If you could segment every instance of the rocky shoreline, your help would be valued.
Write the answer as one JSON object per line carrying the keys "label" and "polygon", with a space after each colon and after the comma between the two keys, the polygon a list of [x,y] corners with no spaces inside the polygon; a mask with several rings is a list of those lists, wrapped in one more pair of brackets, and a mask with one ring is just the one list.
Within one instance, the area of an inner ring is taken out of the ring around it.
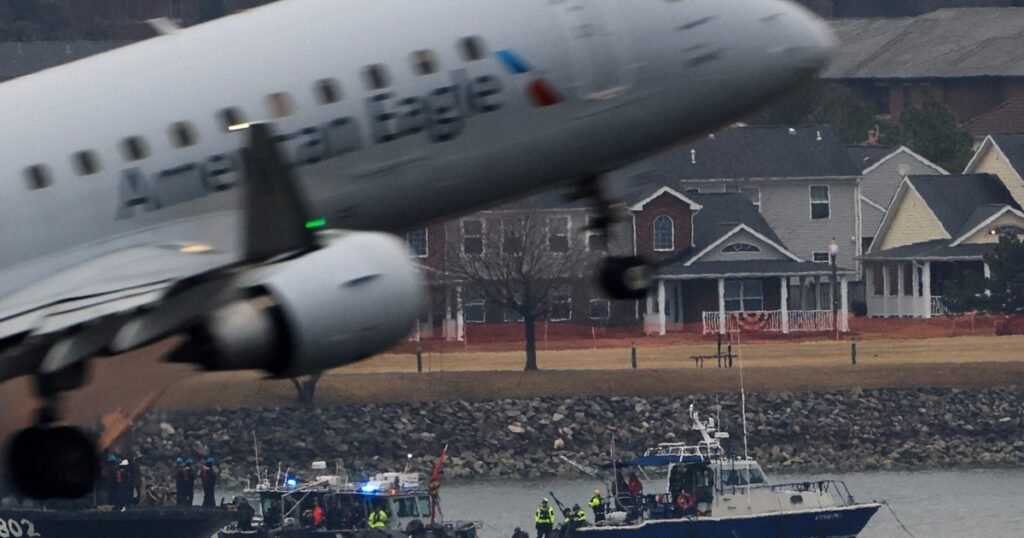
{"label": "rocky shoreline", "polygon": [[[313,459],[340,460],[352,475],[403,468],[410,453],[415,469],[428,473],[443,445],[450,445],[445,479],[576,477],[581,473],[559,457],[563,456],[593,466],[606,462],[613,437],[618,457],[633,457],[657,442],[695,439],[686,429],[686,411],[691,401],[704,416],[719,416],[724,430],[733,435],[726,448],[742,452],[742,425],[738,393],[674,398],[623,397],[509,400],[475,403],[458,401],[318,408],[215,409],[202,412],[152,412],[134,430],[135,447],[148,484],[172,485],[172,465],[178,455],[217,457],[224,485],[238,487],[255,477],[254,430],[259,442],[261,466],[306,471]],[[965,389],[930,389],[751,394],[746,398],[749,451],[769,472],[802,473],[1024,465],[1024,387]]]}

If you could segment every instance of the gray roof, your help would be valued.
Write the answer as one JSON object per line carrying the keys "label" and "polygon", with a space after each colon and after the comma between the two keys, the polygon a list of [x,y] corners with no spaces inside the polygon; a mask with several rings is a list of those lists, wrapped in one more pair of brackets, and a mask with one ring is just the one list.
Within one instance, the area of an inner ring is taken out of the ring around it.
{"label": "gray roof", "polygon": [[[698,262],[688,266],[684,265],[685,261],[680,260],[675,262],[659,266],[659,275],[663,277],[689,279],[731,277],[729,278],[748,277],[814,275],[831,275],[831,266],[823,263],[799,262],[788,260],[761,260]],[[836,271],[841,274],[853,274],[851,270],[839,267]]]}
{"label": "gray roof", "polygon": [[613,176],[652,174],[661,181],[679,180],[820,178],[831,177],[858,177],[862,169],[854,163],[841,139],[826,125],[796,127],[778,126],[751,126],[735,127],[704,138],[694,143],[678,147],[616,172]]}
{"label": "gray roof", "polygon": [[823,78],[911,78],[1005,76],[1024,76],[1024,55],[1020,55],[1020,43],[1024,42],[1024,8],[958,8],[942,9],[916,17],[894,18],[840,19],[832,22],[840,43],[836,57]]}
{"label": "gray roof", "polygon": [[855,163],[860,167],[862,171],[876,164],[890,155],[896,152],[899,148],[887,146],[867,145],[848,145],[847,150]]}
{"label": "gray roof", "polygon": [[129,44],[129,41],[41,41],[37,42],[0,42],[0,79],[8,79],[21,76],[104,52]]}
{"label": "gray roof", "polygon": [[977,217],[976,210],[985,206],[1008,206],[1019,209],[1012,196],[997,176],[989,174],[972,174],[970,175],[941,175],[909,176],[909,180],[950,235],[959,233],[971,219]]}
{"label": "gray roof", "polygon": [[949,246],[949,240],[943,239],[939,239],[893,248],[878,252],[864,255],[859,259],[871,261],[884,261],[897,260],[901,261],[920,260],[975,260],[980,259],[994,249],[995,245],[991,243],[977,244],[962,244],[955,246]]}
{"label": "gray roof", "polygon": [[1024,175],[1024,133],[1013,133],[1011,134],[998,134],[992,135],[993,139],[1018,173]]}
{"label": "gray roof", "polygon": [[746,195],[738,193],[708,193],[687,195],[703,207],[694,217],[694,254],[701,251],[741,224],[745,225],[779,245],[785,247],[781,240]]}

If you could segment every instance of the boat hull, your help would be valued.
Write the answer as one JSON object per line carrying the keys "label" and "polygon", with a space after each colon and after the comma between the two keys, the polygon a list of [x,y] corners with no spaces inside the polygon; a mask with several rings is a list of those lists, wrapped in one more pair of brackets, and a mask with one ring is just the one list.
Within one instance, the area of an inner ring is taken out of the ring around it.
{"label": "boat hull", "polygon": [[28,509],[15,508],[9,509],[0,509],[0,532],[1,536],[11,537],[20,536],[26,537],[127,538],[208,538],[230,521],[237,520],[238,514],[219,509],[203,509],[198,507],[189,509],[173,508],[134,508],[123,512],[92,510],[73,511]]}
{"label": "boat hull", "polygon": [[591,538],[852,538],[859,534],[879,508],[879,504],[870,503],[838,508],[779,512],[737,517],[660,520],[649,520],[637,525],[578,528],[576,534]]}

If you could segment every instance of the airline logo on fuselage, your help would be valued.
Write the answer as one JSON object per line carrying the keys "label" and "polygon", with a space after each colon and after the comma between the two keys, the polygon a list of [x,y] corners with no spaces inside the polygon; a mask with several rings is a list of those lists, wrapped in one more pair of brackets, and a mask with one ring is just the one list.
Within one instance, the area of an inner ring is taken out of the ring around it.
{"label": "airline logo on fuselage", "polygon": [[[465,68],[447,72],[449,82],[416,95],[401,95],[393,88],[381,89],[366,97],[364,105],[369,137],[354,116],[341,116],[323,124],[304,127],[274,136],[292,167],[305,167],[361,150],[370,145],[383,145],[417,136],[425,136],[430,143],[444,143],[458,139],[465,131],[468,120],[475,116],[496,112],[505,106],[505,84],[499,76],[491,74],[471,76]],[[155,211],[235,187],[237,173],[242,169],[241,148],[230,152],[156,172],[148,176],[140,167],[122,170],[119,187],[118,219],[131,218],[143,212]],[[498,63],[514,77],[524,75],[530,78],[525,85],[526,98],[536,107],[547,107],[562,102],[562,98],[545,78],[537,76],[521,57],[509,50],[495,52]]]}

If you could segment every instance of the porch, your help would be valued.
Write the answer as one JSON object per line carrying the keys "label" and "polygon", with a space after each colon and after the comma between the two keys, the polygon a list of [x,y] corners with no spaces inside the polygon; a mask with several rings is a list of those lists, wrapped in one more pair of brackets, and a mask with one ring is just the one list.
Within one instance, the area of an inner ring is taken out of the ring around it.
{"label": "porch", "polygon": [[[852,272],[838,268],[836,282],[832,281],[831,266],[807,262],[744,262],[695,264],[687,267],[667,267],[643,306],[644,331],[651,335],[664,335],[671,331],[681,331],[686,326],[698,323],[703,334],[723,334],[729,331],[744,330],[774,333],[848,331],[849,292],[848,280]],[[838,316],[833,316],[833,288],[838,288],[835,307]],[[755,267],[764,272],[754,272]]]}
{"label": "porch", "polygon": [[944,282],[957,280],[969,273],[977,273],[986,279],[990,277],[989,267],[981,259],[948,261],[912,260],[865,261],[865,274],[867,314],[874,317],[913,317],[926,319],[948,314],[941,294]]}

